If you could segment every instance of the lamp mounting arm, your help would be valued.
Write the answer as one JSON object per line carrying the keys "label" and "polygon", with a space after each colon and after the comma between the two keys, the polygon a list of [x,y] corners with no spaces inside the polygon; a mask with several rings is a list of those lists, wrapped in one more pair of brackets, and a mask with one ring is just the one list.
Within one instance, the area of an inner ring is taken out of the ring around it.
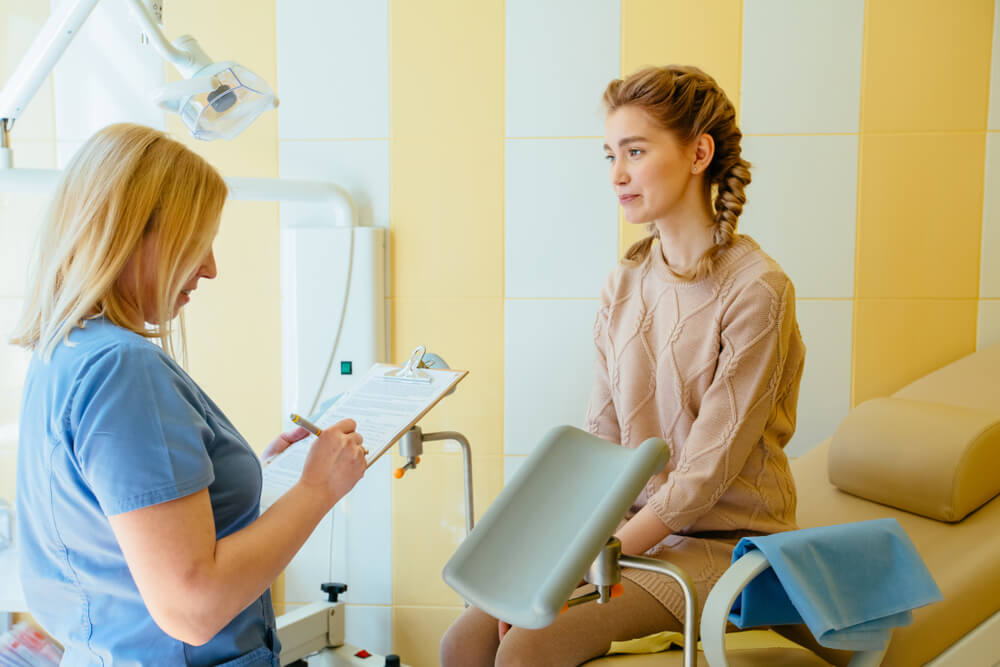
{"label": "lamp mounting arm", "polygon": [[[100,0],[73,0],[62,4],[51,14],[10,78],[0,91],[0,121],[5,121],[7,132],[12,128],[15,120],[21,115],[79,30]],[[168,42],[158,22],[144,0],[127,0],[133,15],[140,25],[142,31],[161,55],[178,69],[185,79],[212,62],[191,36],[185,35],[179,38],[174,45]]]}

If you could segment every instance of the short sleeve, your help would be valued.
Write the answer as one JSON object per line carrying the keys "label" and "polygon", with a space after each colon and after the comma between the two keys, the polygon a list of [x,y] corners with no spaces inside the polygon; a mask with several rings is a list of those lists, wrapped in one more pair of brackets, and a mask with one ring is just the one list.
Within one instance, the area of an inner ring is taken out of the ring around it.
{"label": "short sleeve", "polygon": [[73,437],[73,452],[83,478],[108,516],[126,512],[180,498],[205,488],[214,481],[214,472],[207,448],[213,437],[206,415],[192,382],[153,345],[120,345],[106,351],[93,361],[82,374],[70,405],[69,424]]}

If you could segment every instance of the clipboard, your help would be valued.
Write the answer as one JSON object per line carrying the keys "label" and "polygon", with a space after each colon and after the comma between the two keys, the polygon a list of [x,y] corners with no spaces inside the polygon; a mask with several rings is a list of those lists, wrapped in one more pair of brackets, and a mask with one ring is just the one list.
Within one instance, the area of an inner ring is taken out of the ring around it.
{"label": "clipboard", "polygon": [[[347,417],[357,422],[357,432],[364,437],[364,445],[370,452],[366,468],[370,468],[383,455],[467,375],[469,371],[420,367],[423,349],[418,347],[405,365],[374,364],[356,385],[346,392],[314,422],[324,430]],[[271,504],[298,481],[314,436],[308,436],[285,450],[266,465],[263,472],[262,507]]]}

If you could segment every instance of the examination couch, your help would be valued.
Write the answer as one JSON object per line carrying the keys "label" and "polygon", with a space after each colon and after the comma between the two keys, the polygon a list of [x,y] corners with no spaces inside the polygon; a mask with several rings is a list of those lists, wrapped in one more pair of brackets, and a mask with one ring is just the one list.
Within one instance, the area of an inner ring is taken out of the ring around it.
{"label": "examination couch", "polygon": [[[1000,344],[992,345],[917,380],[890,396],[858,404],[829,439],[791,463],[798,491],[797,521],[802,529],[888,517],[895,518],[912,540],[944,596],[944,600],[913,611],[913,624],[894,629],[882,666],[987,667],[1000,664],[1000,358]],[[761,647],[726,649],[729,665],[847,665],[852,654],[820,647],[804,625],[774,628],[797,645],[780,646],[783,638],[774,635],[757,642]],[[596,667],[664,667],[682,664],[679,650],[651,654],[610,656],[587,663]],[[707,664],[699,652],[699,664]]]}

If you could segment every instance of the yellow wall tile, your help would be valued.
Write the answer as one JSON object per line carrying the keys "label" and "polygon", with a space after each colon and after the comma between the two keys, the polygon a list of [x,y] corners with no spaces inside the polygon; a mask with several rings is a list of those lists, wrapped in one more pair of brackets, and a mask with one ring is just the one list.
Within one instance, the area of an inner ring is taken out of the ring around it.
{"label": "yellow wall tile", "polygon": [[463,611],[463,607],[393,607],[393,649],[400,657],[402,662],[413,667],[432,667],[439,664],[439,646],[441,637],[450,625]]}
{"label": "yellow wall tile", "polygon": [[[278,207],[275,203],[228,202],[214,247],[220,276],[214,281],[204,281],[186,311],[190,354],[189,371],[223,409],[252,446],[261,450],[281,429],[280,402],[280,335]],[[166,33],[173,37],[185,32],[196,36],[203,49],[215,60],[234,60],[253,70],[276,89],[277,75],[274,3],[258,4],[250,11],[238,0],[222,0],[210,3],[178,0],[169,4],[164,13]],[[171,134],[207,159],[226,177],[278,177],[277,113],[271,110],[260,117],[234,141],[201,142],[193,139],[176,115],[167,117]],[[233,16],[239,16],[239,26],[233,24]],[[170,67],[170,79],[178,74]]]}
{"label": "yellow wall tile", "polygon": [[978,294],[985,144],[983,134],[862,135],[856,269],[858,298],[912,297],[927,298],[975,298]]}
{"label": "yellow wall tile", "polygon": [[954,3],[942,3],[931,0],[868,0],[866,8],[866,33],[862,99],[862,131],[879,131],[981,130],[986,128],[993,7],[994,0],[966,0]]}
{"label": "yellow wall tile", "polygon": [[189,372],[221,408],[254,448],[261,451],[281,430],[281,362],[280,285],[278,247],[278,204],[269,202],[228,201],[225,207],[219,234],[214,245],[219,277],[210,281],[202,280],[185,311],[188,332]]}
{"label": "yellow wall tile", "polygon": [[[465,537],[465,512],[464,473],[461,457],[456,454],[425,453],[418,468],[393,483],[393,603],[397,605],[461,605],[461,598],[445,584],[441,576],[443,567]],[[472,461],[474,510],[477,520],[499,493],[503,485],[503,456],[474,457]],[[394,455],[394,466],[401,466],[404,460]]]}
{"label": "yellow wall tile", "polygon": [[474,453],[478,455],[500,455],[503,451],[503,361],[504,312],[503,299],[392,299],[391,360],[403,363],[417,345],[425,345],[428,351],[438,354],[453,368],[469,371],[469,375],[458,385],[454,394],[445,398],[430,412],[422,423],[425,430],[458,430],[468,437]]}
{"label": "yellow wall tile", "polygon": [[977,333],[976,321],[978,303],[976,299],[945,301],[938,300],[858,299],[855,305],[855,346],[853,364],[852,406],[872,398],[889,395],[910,382],[975,350]]}
{"label": "yellow wall tile", "polygon": [[422,3],[399,2],[390,4],[391,45],[390,64],[391,133],[390,156],[390,195],[392,204],[391,291],[394,296],[503,296],[504,105],[504,5],[498,0],[469,3],[458,0],[436,0]]}
{"label": "yellow wall tile", "polygon": [[644,65],[690,64],[698,66],[717,80],[738,109],[741,65],[742,33],[742,0],[703,0],[697,3],[684,0],[622,0],[622,72],[626,75]]}
{"label": "yellow wall tile", "polygon": [[[698,66],[716,79],[725,91],[739,113],[739,101],[742,43],[742,0],[704,0],[700,2],[690,2],[683,0],[622,0],[622,75],[625,76],[646,65],[690,64]],[[647,235],[646,226],[629,223],[619,214],[619,255],[623,255],[630,246]]]}

